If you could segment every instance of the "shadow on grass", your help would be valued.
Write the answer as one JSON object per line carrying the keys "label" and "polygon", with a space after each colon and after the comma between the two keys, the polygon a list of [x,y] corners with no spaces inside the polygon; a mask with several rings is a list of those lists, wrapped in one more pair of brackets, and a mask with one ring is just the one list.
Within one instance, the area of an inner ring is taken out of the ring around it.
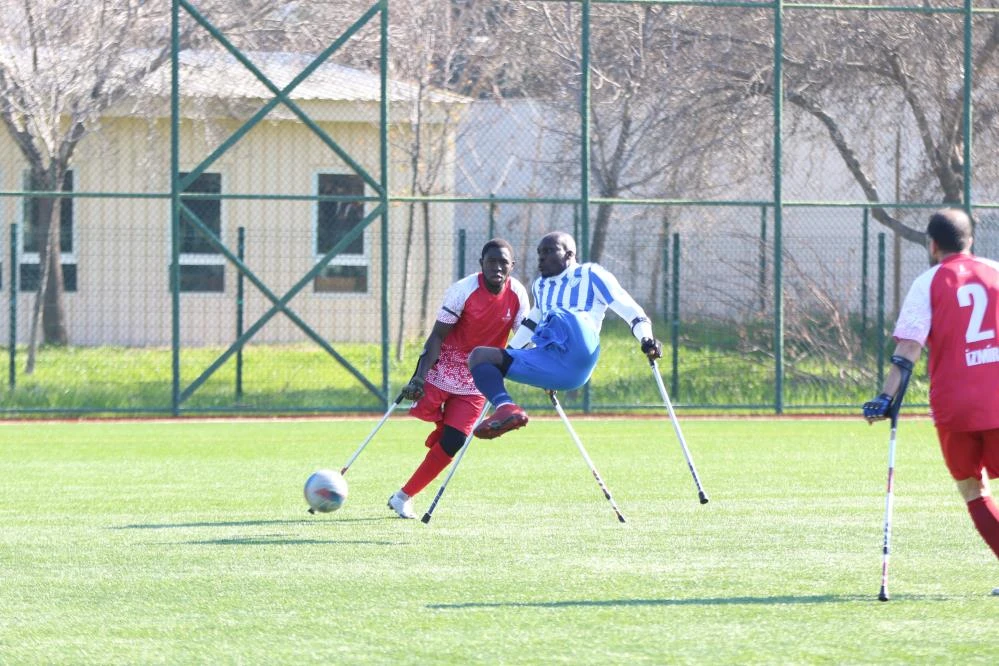
{"label": "shadow on grass", "polygon": [[248,546],[277,545],[356,545],[391,546],[403,545],[403,542],[364,540],[311,539],[291,538],[286,538],[277,535],[273,536],[237,537],[183,542],[187,545]]}
{"label": "shadow on grass", "polygon": [[[815,595],[811,596],[730,597],[665,599],[633,599],[581,600],[520,602],[473,602],[449,604],[428,604],[427,608],[435,610],[457,610],[501,608],[559,608],[633,606],[713,606],[736,605],[797,605],[857,602],[877,602],[876,595]],[[924,596],[919,600],[928,600]]]}
{"label": "shadow on grass", "polygon": [[[314,524],[322,518],[302,518],[304,519],[286,520],[229,521],[182,523],[133,524],[114,527],[109,529],[147,529],[151,530],[166,529],[234,527],[277,525],[293,525]],[[389,520],[396,520],[395,515],[375,518],[353,518],[329,520],[324,524],[368,522],[373,522]]]}

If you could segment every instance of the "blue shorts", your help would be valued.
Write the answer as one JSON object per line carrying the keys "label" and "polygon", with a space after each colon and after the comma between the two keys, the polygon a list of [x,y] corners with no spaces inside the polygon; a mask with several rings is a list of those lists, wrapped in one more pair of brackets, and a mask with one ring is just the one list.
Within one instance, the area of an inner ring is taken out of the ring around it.
{"label": "blue shorts", "polygon": [[580,322],[576,315],[566,310],[554,309],[548,313],[535,332],[532,341],[536,346],[529,349],[505,350],[513,360],[506,373],[506,379],[547,390],[573,390],[585,384],[589,379],[596,365],[600,353],[599,336],[592,328]]}

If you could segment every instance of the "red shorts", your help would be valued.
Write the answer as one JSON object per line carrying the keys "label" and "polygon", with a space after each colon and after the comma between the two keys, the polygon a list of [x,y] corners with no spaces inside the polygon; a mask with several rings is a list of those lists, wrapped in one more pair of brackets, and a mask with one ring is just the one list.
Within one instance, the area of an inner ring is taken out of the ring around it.
{"label": "red shorts", "polygon": [[989,479],[999,478],[999,429],[967,432],[949,432],[937,426],[937,431],[944,460],[953,478],[958,481],[973,478],[981,478],[982,468],[986,470]]}
{"label": "red shorts", "polygon": [[485,397],[480,394],[451,394],[427,382],[424,386],[424,395],[410,409],[410,414],[419,419],[437,424],[435,431],[428,437],[427,446],[431,447],[438,439],[445,425],[450,426],[466,435],[471,431],[486,403]]}

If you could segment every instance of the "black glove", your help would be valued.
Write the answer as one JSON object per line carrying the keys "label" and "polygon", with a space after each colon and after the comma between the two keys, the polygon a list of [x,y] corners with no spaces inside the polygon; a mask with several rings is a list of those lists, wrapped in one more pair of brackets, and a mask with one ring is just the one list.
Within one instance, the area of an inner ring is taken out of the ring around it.
{"label": "black glove", "polygon": [[892,407],[893,398],[886,393],[882,393],[872,400],[867,402],[863,406],[863,416],[870,422],[883,419],[887,417]]}
{"label": "black glove", "polygon": [[648,358],[651,361],[658,359],[662,357],[662,344],[657,340],[653,338],[644,338],[641,342],[641,350]]}
{"label": "black glove", "polygon": [[415,402],[424,396],[424,387],[425,381],[417,376],[413,376],[405,387],[401,391],[402,398]]}

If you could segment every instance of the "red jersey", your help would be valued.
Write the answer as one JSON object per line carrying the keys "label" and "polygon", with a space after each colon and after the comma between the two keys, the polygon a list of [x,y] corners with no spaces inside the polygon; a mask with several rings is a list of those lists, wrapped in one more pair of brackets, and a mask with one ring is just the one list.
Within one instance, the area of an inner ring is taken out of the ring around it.
{"label": "red jersey", "polygon": [[979,431],[999,428],[999,325],[999,263],[968,254],[953,254],[917,277],[904,300],[894,332],[895,340],[911,339],[929,348],[930,403],[935,423],[953,432]]}
{"label": "red jersey", "polygon": [[445,293],[441,308],[436,319],[445,324],[455,325],[443,341],[437,363],[427,373],[426,381],[448,392],[458,394],[478,394],[467,365],[467,359],[471,351],[478,346],[505,347],[511,330],[518,328],[529,307],[528,295],[525,288],[517,279],[510,277],[497,295],[488,290],[481,273],[468,276],[452,284]]}

